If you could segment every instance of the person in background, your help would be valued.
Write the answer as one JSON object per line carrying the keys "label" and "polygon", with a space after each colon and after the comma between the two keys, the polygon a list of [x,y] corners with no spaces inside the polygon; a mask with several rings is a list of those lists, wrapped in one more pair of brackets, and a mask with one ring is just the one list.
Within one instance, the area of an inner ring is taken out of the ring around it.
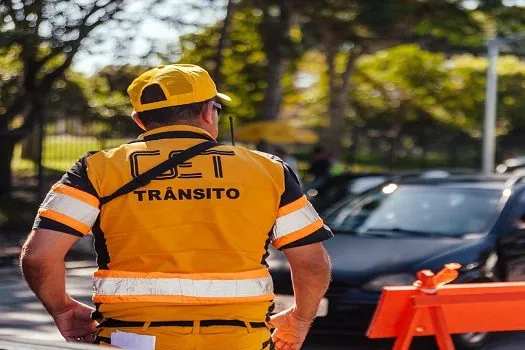
{"label": "person in background", "polygon": [[313,176],[313,182],[318,182],[323,181],[330,176],[330,170],[332,165],[332,161],[329,153],[321,146],[316,146],[313,151],[312,157],[310,161],[310,165],[308,170],[308,174]]}

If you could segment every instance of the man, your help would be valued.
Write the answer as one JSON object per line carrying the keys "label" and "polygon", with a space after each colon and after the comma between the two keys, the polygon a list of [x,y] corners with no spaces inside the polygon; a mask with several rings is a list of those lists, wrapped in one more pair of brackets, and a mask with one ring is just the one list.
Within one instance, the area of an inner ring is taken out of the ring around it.
{"label": "man", "polygon": [[[25,279],[47,309],[66,340],[118,345],[141,344],[139,349],[273,349],[267,322],[272,308],[273,288],[266,264],[269,244],[285,252],[291,267],[296,305],[269,320],[275,328],[272,336],[276,349],[300,349],[330,279],[329,260],[321,242],[333,236],[300,191],[296,177],[286,164],[275,157],[241,148],[216,144],[221,106],[215,98],[230,100],[228,96],[220,94],[206,71],[195,65],[167,65],[154,68],[135,79],[127,90],[134,108],[132,118],[146,132],[136,140],[113,149],[85,154],[52,188],[40,208],[32,231],[23,248],[21,263]],[[72,299],[65,291],[64,256],[77,240],[92,231],[94,235],[98,269],[94,274],[93,309]]]}

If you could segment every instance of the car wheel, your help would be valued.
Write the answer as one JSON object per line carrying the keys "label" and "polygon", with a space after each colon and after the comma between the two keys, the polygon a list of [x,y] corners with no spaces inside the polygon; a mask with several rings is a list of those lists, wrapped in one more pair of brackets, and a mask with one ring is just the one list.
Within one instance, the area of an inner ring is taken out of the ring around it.
{"label": "car wheel", "polygon": [[453,335],[454,342],[457,349],[479,349],[483,347],[487,342],[491,334],[484,332],[471,332],[473,333],[468,333]]}

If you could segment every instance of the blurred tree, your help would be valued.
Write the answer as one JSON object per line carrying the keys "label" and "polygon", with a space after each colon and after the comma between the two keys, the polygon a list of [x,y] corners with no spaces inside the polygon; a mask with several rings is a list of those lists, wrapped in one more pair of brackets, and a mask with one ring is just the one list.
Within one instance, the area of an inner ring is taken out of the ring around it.
{"label": "blurred tree", "polygon": [[[228,44],[223,50],[223,62],[220,68],[222,77],[221,89],[231,95],[233,100],[226,108],[235,110],[236,115],[239,119],[254,118],[259,115],[260,110],[264,97],[264,92],[267,85],[267,77],[265,73],[267,62],[261,38],[257,29],[262,17],[262,12],[241,1],[235,5],[236,9],[232,16]],[[168,53],[163,59],[168,62],[172,62],[176,56],[179,62],[198,64],[213,72],[216,68],[215,56],[220,38],[220,24],[206,28],[200,32],[187,34],[181,37],[179,47],[171,49],[172,53]]]}
{"label": "blurred tree", "polygon": [[223,63],[224,55],[224,51],[228,44],[228,35],[229,29],[235,9],[235,5],[233,0],[228,0],[226,7],[226,13],[221,25],[219,37],[216,51],[215,56],[215,66],[212,72],[212,77],[219,90],[222,84],[222,76],[221,72]]}
{"label": "blurred tree", "polygon": [[[364,53],[372,53],[407,42],[423,41],[439,37],[436,41],[441,42],[445,39],[448,49],[458,43],[452,41],[458,37],[463,36],[462,45],[467,41],[480,45],[483,43],[481,25],[468,9],[462,6],[462,1],[453,1],[441,2],[408,0],[402,1],[360,0],[351,2],[340,0],[310,0],[302,5],[303,26],[306,41],[310,47],[319,47],[325,52],[329,89],[329,124],[326,132],[325,143],[332,151],[339,153],[341,149],[341,141],[346,130],[345,119],[349,117],[349,104],[350,78],[355,69],[356,62]],[[430,26],[429,21],[438,22]]]}
{"label": "blurred tree", "polygon": [[151,68],[147,66],[137,66],[129,64],[124,65],[109,65],[102,68],[97,71],[95,75],[102,78],[105,78],[109,86],[110,91],[120,92],[125,95],[127,94],[127,89],[131,82],[141,74]]}
{"label": "blurred tree", "polygon": [[326,143],[336,152],[341,149],[341,144],[346,126],[344,119],[349,119],[352,114],[351,104],[348,98],[351,87],[350,77],[355,69],[355,65],[360,56],[405,43],[417,43],[427,50],[444,53],[448,55],[467,52],[484,54],[484,43],[487,36],[503,33],[507,34],[525,30],[525,24],[522,20],[525,10],[517,2],[512,6],[511,2],[502,0],[470,1],[461,0],[437,1],[406,0],[400,1],[368,0],[347,1],[341,0],[310,0],[302,3],[301,12],[305,42],[307,47],[321,48],[325,54],[329,87],[329,124],[326,134]]}
{"label": "blurred tree", "polygon": [[132,122],[130,117],[132,109],[127,92],[127,88],[137,76],[149,69],[149,67],[128,65],[118,66],[111,65],[98,70],[95,75],[89,78],[89,84],[84,91],[87,96],[96,121],[98,121],[100,126],[100,132],[107,138],[119,138],[135,136],[142,131]]}
{"label": "blurred tree", "polygon": [[9,56],[15,54],[20,66],[20,76],[16,77],[19,83],[6,82],[10,85],[10,98],[3,100],[0,116],[0,147],[3,151],[0,155],[0,194],[9,193],[11,181],[10,163],[14,146],[34,125],[41,117],[42,109],[53,85],[71,65],[73,58],[80,48],[83,40],[99,25],[114,18],[117,13],[122,10],[124,0],[112,0],[87,2],[79,1],[29,1],[7,0],[0,3],[0,26],[2,33],[0,47]]}
{"label": "blurred tree", "polygon": [[[290,0],[261,1],[257,0],[241,0],[232,5],[229,1],[225,20],[207,28],[202,32],[192,33],[181,37],[180,46],[171,48],[173,53],[164,56],[165,61],[170,61],[177,56],[180,61],[200,64],[210,70],[215,77],[220,76],[216,69],[220,69],[221,88],[235,95],[235,101],[229,106],[235,109],[238,116],[242,118],[273,119],[277,118],[281,108],[283,92],[289,91],[291,85],[290,74],[295,69],[293,64],[299,56],[300,33],[294,21],[297,3]],[[230,30],[223,29],[229,24]],[[219,62],[216,57],[222,58]]]}
{"label": "blurred tree", "polygon": [[266,56],[266,86],[264,92],[264,99],[262,103],[259,118],[265,120],[275,120],[279,114],[281,107],[283,92],[283,78],[289,67],[290,61],[298,55],[297,46],[297,37],[294,37],[291,32],[299,3],[292,0],[253,0],[253,4],[256,10],[262,11],[261,21],[259,22],[258,29],[262,40],[264,52]]}
{"label": "blurred tree", "polygon": [[[381,51],[373,55],[364,56],[356,66],[356,71],[352,78],[352,83],[355,87],[351,92],[351,98],[357,111],[355,122],[368,132],[380,135],[391,142],[391,151],[403,148],[393,144],[403,138],[410,138],[414,146],[425,152],[434,144],[443,150],[448,148],[451,161],[456,155],[457,148],[468,139],[475,140],[480,138],[482,134],[485,93],[485,78],[487,63],[485,58],[477,58],[471,55],[460,55],[447,58],[442,54],[425,51],[414,45],[404,45]],[[522,117],[525,112],[525,102],[520,97],[522,93],[525,70],[525,63],[520,62],[515,56],[503,56],[498,62],[497,68],[499,76],[498,125],[498,133],[504,141],[517,133],[525,132],[525,124]]]}
{"label": "blurred tree", "polygon": [[[0,156],[0,194],[8,192],[10,188],[10,162],[14,145],[38,125],[38,121],[44,118],[46,100],[55,83],[63,76],[72,63],[74,58],[81,48],[87,53],[100,51],[101,44],[112,41],[115,47],[114,54],[117,58],[130,55],[127,47],[140,30],[142,21],[149,19],[166,22],[172,27],[197,28],[205,16],[198,16],[202,12],[208,15],[215,10],[214,1],[210,0],[205,3],[192,0],[177,0],[178,12],[166,11],[166,8],[174,6],[174,0],[146,0],[139,3],[131,0],[47,0],[35,1],[8,0],[0,2],[0,54],[17,59],[19,70],[17,74],[1,83],[9,88],[10,94],[0,101],[0,146],[4,151]],[[150,46],[143,58],[150,56],[152,51],[158,50],[156,43],[150,40],[146,43]],[[115,24],[113,27],[106,27],[106,31],[94,31],[103,25]],[[141,10],[139,17],[132,10],[127,11],[132,8]],[[187,19],[197,16],[188,24]]]}
{"label": "blurred tree", "polygon": [[[351,117],[352,132],[345,134],[341,141],[344,148],[345,160],[352,162],[358,154],[367,153],[371,148],[380,153],[381,157],[375,159],[385,165],[395,166],[396,160],[407,156],[420,158],[422,167],[426,165],[431,152],[448,153],[449,166],[479,166],[471,162],[479,149],[483,123],[487,59],[467,54],[450,56],[421,49],[418,45],[411,44],[398,46],[362,56],[356,64],[350,83],[353,87],[349,92],[348,99],[352,104],[353,110],[347,112]],[[498,132],[501,149],[512,156],[521,147],[519,135],[525,133],[523,116],[525,103],[520,97],[523,87],[523,69],[525,65],[516,56],[501,56],[497,66],[499,76],[498,93]],[[300,79],[307,83],[292,96],[287,96],[287,102],[292,104],[290,113],[301,117],[311,125],[323,125],[329,101],[329,79],[324,68],[323,53],[310,50],[299,63]],[[460,164],[462,159],[467,159],[472,163]]]}
{"label": "blurred tree", "polygon": [[[69,70],[65,73],[64,77],[57,80],[51,90],[45,107],[47,125],[55,125],[54,130],[58,133],[78,134],[84,132],[90,137],[94,131],[101,139],[122,138],[135,136],[140,130],[134,124],[130,118],[132,108],[126,91],[131,81],[147,69],[148,67],[127,65],[119,66],[111,65],[102,68],[92,75],[88,76]],[[73,123],[85,125],[84,128],[74,128],[74,130],[64,130],[66,121]]]}

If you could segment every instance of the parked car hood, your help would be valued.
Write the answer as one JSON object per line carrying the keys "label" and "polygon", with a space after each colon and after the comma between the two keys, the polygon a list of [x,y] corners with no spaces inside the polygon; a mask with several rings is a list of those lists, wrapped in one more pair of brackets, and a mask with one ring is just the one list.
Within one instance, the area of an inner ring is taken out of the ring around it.
{"label": "parked car hood", "polygon": [[[462,263],[469,263],[473,256],[479,256],[483,239],[471,239],[439,237],[411,237],[403,236],[391,237],[359,236],[351,234],[336,234],[335,237],[323,243],[331,258],[333,279],[350,285],[359,285],[380,275],[404,273],[414,274],[421,269],[428,268],[435,270],[441,268],[444,263],[455,261]],[[282,270],[288,267],[284,260],[284,255],[280,254],[272,254],[270,268],[276,270]]]}

